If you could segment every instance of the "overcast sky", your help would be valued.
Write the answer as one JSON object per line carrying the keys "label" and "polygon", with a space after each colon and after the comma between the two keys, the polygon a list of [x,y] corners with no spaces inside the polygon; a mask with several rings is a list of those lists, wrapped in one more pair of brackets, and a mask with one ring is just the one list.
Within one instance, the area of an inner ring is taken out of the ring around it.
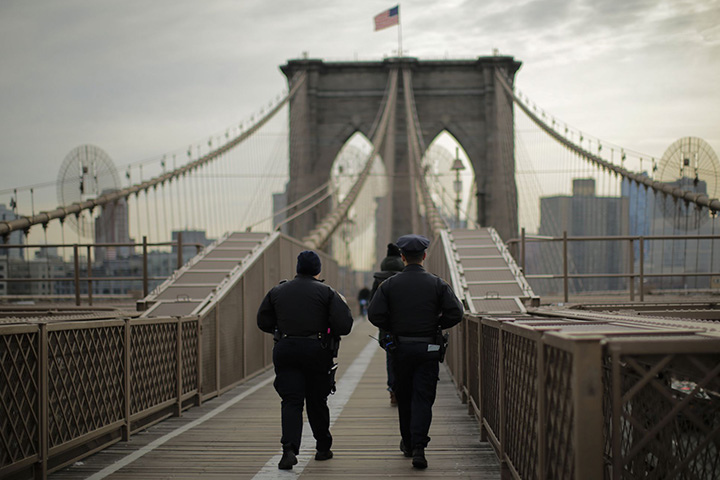
{"label": "overcast sky", "polygon": [[[257,112],[287,86],[278,66],[307,52],[310,57],[331,60],[372,60],[396,54],[397,28],[373,32],[373,16],[396,4],[392,1],[238,0],[109,0],[1,0],[0,9],[0,190],[55,180],[62,160],[76,146],[89,143],[102,147],[118,166],[154,157],[201,142]],[[494,48],[523,62],[515,84],[539,106],[570,125],[608,142],[659,158],[670,143],[684,136],[702,137],[720,154],[720,0],[411,0],[400,4],[404,53],[422,58],[473,58],[492,54]],[[10,193],[0,195],[0,203],[9,203]]]}

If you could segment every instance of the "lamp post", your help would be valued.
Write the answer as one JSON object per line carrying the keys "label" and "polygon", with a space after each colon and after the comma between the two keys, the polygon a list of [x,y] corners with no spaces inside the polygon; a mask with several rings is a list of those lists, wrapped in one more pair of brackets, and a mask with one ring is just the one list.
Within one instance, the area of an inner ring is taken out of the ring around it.
{"label": "lamp post", "polygon": [[454,228],[458,228],[460,223],[460,209],[461,199],[462,183],[460,179],[460,171],[464,170],[465,168],[462,162],[459,158],[459,148],[456,147],[456,156],[452,166],[451,170],[455,171],[456,176],[453,187],[456,195],[455,206],[455,221]]}

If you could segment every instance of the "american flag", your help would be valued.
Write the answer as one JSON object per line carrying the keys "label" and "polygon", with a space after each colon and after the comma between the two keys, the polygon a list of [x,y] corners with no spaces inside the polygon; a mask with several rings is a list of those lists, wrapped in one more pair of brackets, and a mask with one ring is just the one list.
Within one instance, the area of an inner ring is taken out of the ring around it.
{"label": "american flag", "polygon": [[374,17],[375,28],[374,30],[376,31],[396,25],[398,25],[399,21],[399,5],[387,10],[379,14]]}

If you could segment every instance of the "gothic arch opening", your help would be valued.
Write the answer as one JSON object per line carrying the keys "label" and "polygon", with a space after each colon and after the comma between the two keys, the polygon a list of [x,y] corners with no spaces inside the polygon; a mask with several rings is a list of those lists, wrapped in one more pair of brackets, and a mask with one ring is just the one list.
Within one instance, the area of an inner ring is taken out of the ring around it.
{"label": "gothic arch opening", "polygon": [[443,130],[434,138],[425,151],[422,161],[422,168],[429,187],[431,191],[431,196],[441,215],[451,228],[476,228],[475,221],[477,217],[476,186],[474,171],[467,154],[455,137],[450,134],[447,130]]}
{"label": "gothic arch opening", "polygon": [[[346,218],[333,236],[332,253],[341,266],[346,266],[356,271],[374,271],[377,255],[377,238],[386,238],[378,232],[384,228],[377,219],[387,218],[390,213],[385,211],[388,186],[386,171],[382,158],[378,156],[374,161],[370,174]],[[344,144],[333,162],[330,173],[331,188],[333,189],[333,208],[340,204],[355,183],[373,148],[366,136],[356,131]]]}

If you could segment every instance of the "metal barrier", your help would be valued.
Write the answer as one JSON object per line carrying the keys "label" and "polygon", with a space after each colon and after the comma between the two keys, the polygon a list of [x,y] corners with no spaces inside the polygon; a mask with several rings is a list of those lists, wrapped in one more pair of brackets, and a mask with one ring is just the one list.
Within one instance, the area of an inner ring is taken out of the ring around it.
{"label": "metal barrier", "polygon": [[[664,305],[633,304],[628,306],[598,305],[585,309],[556,309],[528,308],[526,313],[496,314],[466,313],[461,324],[450,330],[450,346],[445,360],[460,394],[481,427],[482,440],[490,441],[510,479],[592,480],[597,479],[720,479],[720,318],[713,304]],[[428,251],[428,269],[451,283],[466,305],[473,300],[467,293],[461,256],[454,254],[456,238],[443,232]]]}
{"label": "metal barrier", "polygon": [[[481,426],[483,438],[490,441],[504,466],[515,479],[618,479],[675,478],[720,479],[720,341],[715,333],[692,327],[639,325],[609,321],[587,321],[525,315],[512,318],[497,318],[466,315],[461,329],[455,329],[455,347],[462,351],[465,367],[449,362],[456,384],[468,400],[469,411],[476,416]],[[466,337],[463,343],[460,337],[461,331]]]}
{"label": "metal barrier", "polygon": [[[142,243],[98,243],[76,244],[10,244],[0,245],[0,250],[15,250],[36,249],[41,250],[51,248],[73,248],[72,266],[72,277],[54,277],[50,275],[52,269],[47,267],[47,273],[38,277],[12,277],[9,263],[11,258],[6,254],[5,263],[5,277],[0,277],[0,284],[25,283],[42,283],[46,284],[63,283],[73,283],[75,305],[80,307],[82,294],[81,285],[86,286],[87,292],[87,302],[88,306],[93,306],[93,283],[105,282],[137,281],[142,283],[142,290],[143,298],[149,294],[149,281],[165,280],[166,277],[153,277],[149,276],[148,259],[148,247],[169,246],[176,249],[176,268],[181,268],[183,264],[183,247],[195,247],[197,255],[205,246],[199,243],[182,243],[182,232],[178,232],[177,241],[149,243],[147,237],[143,237]],[[141,247],[142,269],[142,276],[121,276],[97,277],[92,275],[93,268],[92,253],[92,248],[122,248],[135,249],[135,247]],[[38,295],[23,295],[24,298],[55,299],[67,299],[65,295],[38,294]],[[85,276],[81,276],[82,271],[80,249],[86,249],[85,260]],[[103,298],[103,295],[96,295],[96,298]]]}
{"label": "metal barrier", "polygon": [[27,477],[33,470],[36,478],[46,478],[47,474],[122,439],[127,441],[131,434],[171,415],[176,415],[198,402],[199,331],[197,317],[141,319],[118,317],[87,321],[60,321],[42,320],[27,324],[0,325],[0,362],[2,369],[0,404],[0,430],[3,444],[0,450],[0,478],[13,474],[20,478]]}
{"label": "metal barrier", "polygon": [[[719,239],[719,235],[665,235],[643,236],[580,236],[568,237],[566,230],[561,237],[527,236],[523,227],[520,239],[512,239],[507,242],[508,247],[519,247],[520,251],[515,248],[515,254],[519,259],[521,269],[524,274],[525,279],[563,279],[563,297],[565,303],[569,301],[569,279],[608,278],[615,278],[628,279],[629,299],[634,302],[637,288],[640,301],[644,302],[645,290],[645,282],[652,278],[691,277],[719,277],[720,273],[711,271],[655,273],[646,272],[645,247],[646,243],[652,241],[708,240],[715,241]],[[571,242],[627,242],[627,271],[623,273],[570,273],[568,245]],[[548,242],[561,243],[562,273],[558,274],[554,273],[528,274],[526,268],[526,254],[528,242]],[[634,247],[637,243],[639,253],[636,258]],[[635,274],[635,265],[637,259],[638,271]],[[636,288],[635,284],[636,278],[638,283]]]}
{"label": "metal barrier", "polygon": [[[265,292],[283,278],[295,276],[295,257],[305,246],[278,233],[251,253],[195,313],[181,316],[137,317],[112,311],[96,309],[86,312],[74,307],[65,315],[28,317],[27,311],[12,318],[5,318],[0,326],[0,478],[46,478],[48,474],[121,440],[127,440],[136,432],[228,390],[270,367],[272,358],[272,338],[256,327],[256,313]],[[321,252],[323,273],[332,286],[338,277],[337,263]]]}

